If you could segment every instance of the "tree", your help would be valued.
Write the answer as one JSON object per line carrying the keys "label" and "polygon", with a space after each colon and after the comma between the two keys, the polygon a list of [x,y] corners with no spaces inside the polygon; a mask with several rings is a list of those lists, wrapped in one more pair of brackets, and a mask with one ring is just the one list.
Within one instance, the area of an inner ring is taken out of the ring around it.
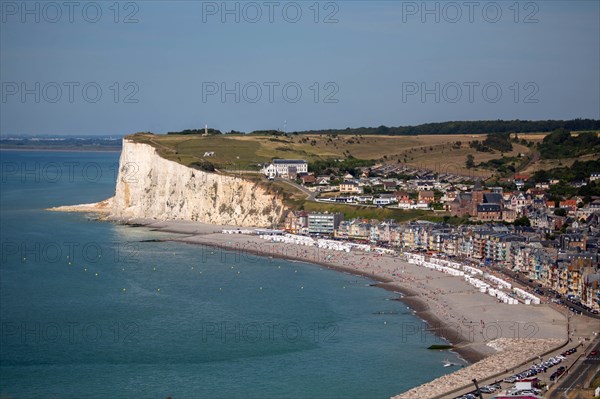
{"label": "tree", "polygon": [[213,164],[208,161],[203,160],[201,161],[197,161],[190,164],[190,166],[196,169],[203,170],[201,171],[214,172],[215,168]]}
{"label": "tree", "polygon": [[495,134],[488,134],[486,138],[483,142],[483,146],[502,152],[508,152],[512,150],[512,145],[510,141],[510,134],[506,133],[499,133]]}
{"label": "tree", "polygon": [[516,226],[530,227],[531,225],[531,223],[528,217],[524,216],[523,217],[516,219],[513,224]]}
{"label": "tree", "polygon": [[474,157],[472,154],[468,154],[467,156],[466,163],[466,167],[469,169],[473,168],[475,166],[474,161]]}
{"label": "tree", "polygon": [[566,209],[562,208],[559,208],[555,210],[554,213],[556,216],[561,216],[563,217],[567,215],[567,213]]}

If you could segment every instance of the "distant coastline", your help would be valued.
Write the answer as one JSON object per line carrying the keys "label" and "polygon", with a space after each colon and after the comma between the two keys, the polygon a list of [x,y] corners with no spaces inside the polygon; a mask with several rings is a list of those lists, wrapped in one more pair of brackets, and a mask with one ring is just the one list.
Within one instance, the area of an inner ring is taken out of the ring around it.
{"label": "distant coastline", "polygon": [[23,151],[32,152],[36,151],[53,152],[120,152],[122,147],[107,147],[103,148],[87,147],[82,148],[64,147],[43,147],[29,146],[25,147],[17,146],[13,147],[9,146],[0,146],[0,151]]}
{"label": "distant coastline", "polygon": [[58,136],[4,136],[0,138],[0,150],[44,151],[95,152],[114,152],[121,151],[122,147],[122,138],[110,136],[86,136],[80,137]]}

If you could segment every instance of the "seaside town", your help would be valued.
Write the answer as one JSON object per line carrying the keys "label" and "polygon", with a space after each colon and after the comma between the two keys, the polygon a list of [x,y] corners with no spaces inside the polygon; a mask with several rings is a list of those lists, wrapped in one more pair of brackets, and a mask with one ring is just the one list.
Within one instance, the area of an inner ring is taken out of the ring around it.
{"label": "seaside town", "polygon": [[[349,174],[315,176],[309,172],[306,160],[278,160],[262,169],[268,179],[285,179],[317,193],[331,193],[325,201],[348,204],[369,204],[378,208],[426,209],[434,213],[438,210],[462,219],[459,224],[419,220],[402,223],[396,221],[359,218],[346,219],[341,212],[311,212],[292,209],[279,229],[223,230],[227,234],[254,234],[269,242],[315,247],[328,251],[349,253],[355,251],[374,254],[372,261],[376,265],[379,256],[397,257],[417,267],[417,273],[433,270],[460,279],[501,303],[530,305],[551,304],[572,316],[587,318],[592,337],[597,337],[600,314],[600,196],[575,196],[557,199],[550,191],[551,186],[562,182],[554,180],[531,182],[529,176],[516,175],[502,186],[487,186],[480,178],[470,182],[465,177],[437,174],[401,167],[406,178],[385,177],[386,167],[361,168],[359,178]],[[527,343],[532,353],[552,354],[546,360],[542,356],[532,365],[502,376],[503,367],[517,364],[531,355],[517,346],[478,362],[469,367],[402,394],[398,398],[441,397],[468,399],[480,397],[508,398],[540,398],[557,396],[565,384],[574,384],[576,362],[583,356],[583,364],[593,365],[599,358],[596,340],[577,357],[577,348],[591,338],[580,336],[578,345],[574,346],[571,328],[567,326],[567,335],[572,337],[565,342],[550,339]],[[586,180],[566,184],[578,187],[597,183],[600,173],[591,173]],[[467,389],[474,376],[488,381],[474,390]],[[391,261],[388,265],[390,276],[402,279]],[[354,269],[383,271],[382,266],[363,267],[354,264]],[[421,295],[428,296],[434,286],[425,284]],[[492,340],[488,346],[502,345]],[[496,379],[489,380],[495,369]],[[327,259],[336,259],[330,253]]]}
{"label": "seaside town", "polygon": [[0,1],[0,116],[0,399],[18,398],[507,399],[600,399],[600,0],[508,1],[118,1]]}
{"label": "seaside town", "polygon": [[[378,207],[437,210],[465,219],[466,223],[456,226],[445,223],[418,221],[399,223],[393,220],[345,219],[343,214],[291,211],[286,216],[282,231],[291,234],[348,241],[408,252],[424,253],[496,268],[524,279],[534,287],[537,294],[551,293],[555,302],[563,304],[574,303],[573,311],[600,312],[600,197],[588,197],[576,196],[559,200],[550,200],[549,187],[560,182],[552,180],[531,184],[527,175],[516,175],[508,180],[504,187],[486,187],[480,179],[471,184],[464,177],[448,174],[441,176],[435,173],[403,167],[378,166],[371,168],[360,168],[360,177],[348,174],[316,176],[308,171],[308,163],[304,160],[276,159],[262,170],[269,179],[280,178],[295,181],[314,192],[335,194],[319,201],[349,204],[371,204]],[[570,183],[579,187],[600,181],[600,173],[591,173],[587,180]],[[394,173],[407,175],[407,179],[385,177]]]}

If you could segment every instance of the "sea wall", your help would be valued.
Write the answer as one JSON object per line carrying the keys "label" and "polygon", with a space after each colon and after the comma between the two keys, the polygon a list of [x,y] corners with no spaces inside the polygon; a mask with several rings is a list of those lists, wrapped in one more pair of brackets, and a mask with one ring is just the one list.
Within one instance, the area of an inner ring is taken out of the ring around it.
{"label": "sea wall", "polygon": [[119,165],[115,196],[110,201],[110,217],[128,219],[188,220],[220,225],[270,227],[279,222],[285,209],[281,199],[254,182],[240,178],[197,170],[163,158],[157,152],[155,148],[150,145],[124,139]]}

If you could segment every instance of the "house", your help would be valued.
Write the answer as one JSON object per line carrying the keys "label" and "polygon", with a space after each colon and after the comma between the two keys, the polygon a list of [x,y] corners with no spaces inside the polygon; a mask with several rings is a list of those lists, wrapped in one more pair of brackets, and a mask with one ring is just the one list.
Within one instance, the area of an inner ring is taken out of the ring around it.
{"label": "house", "polygon": [[342,238],[346,238],[358,240],[369,240],[371,235],[371,225],[368,221],[361,219],[354,219],[350,221],[342,221],[339,226],[335,233],[335,237]]}
{"label": "house", "polygon": [[502,221],[502,212],[500,204],[478,204],[477,207],[477,219],[483,221]]}
{"label": "house", "polygon": [[449,202],[447,203],[454,201],[454,200],[458,194],[457,190],[454,189],[454,188],[450,188],[446,190],[444,195],[442,199],[445,201],[443,202]]}
{"label": "house", "polygon": [[513,223],[516,219],[517,218],[516,211],[509,209],[504,209],[502,212],[502,221],[510,223]]}
{"label": "house", "polygon": [[284,230],[290,233],[295,234],[303,234],[307,232],[306,230],[308,226],[308,213],[304,211],[290,211],[286,216],[284,223]]}
{"label": "house", "polygon": [[318,176],[316,179],[316,184],[321,185],[329,185],[331,180],[330,176]]}
{"label": "house", "polygon": [[434,186],[432,182],[426,181],[419,181],[416,183],[416,187],[418,191],[422,191],[433,190],[434,188]]}
{"label": "house", "polygon": [[522,180],[520,181],[526,182],[530,177],[528,175],[522,174],[516,174],[513,176],[513,180],[516,182],[518,180]]}
{"label": "house", "polygon": [[281,177],[288,178],[297,174],[304,173],[308,173],[308,165],[307,161],[303,160],[291,159],[274,159],[272,163],[263,168],[262,171],[266,176],[270,178]]}
{"label": "house", "polygon": [[354,200],[359,203],[372,203],[374,198],[372,195],[357,195],[359,196],[354,196]]}
{"label": "house", "polygon": [[396,198],[399,203],[401,202],[405,202],[409,201],[412,203],[412,201],[410,201],[410,197],[409,193],[405,191],[396,191],[395,194]]}
{"label": "house", "polygon": [[585,252],[586,246],[586,237],[582,234],[563,234],[559,236],[560,248],[563,250],[571,250],[578,249]]}
{"label": "house", "polygon": [[559,207],[562,208],[566,209],[568,213],[574,213],[577,209],[577,200],[573,199],[569,200],[559,201]]}
{"label": "house", "polygon": [[532,203],[531,197],[528,195],[526,195],[522,192],[515,192],[508,203],[508,207],[516,211],[518,215],[523,213],[523,211],[526,207]]}
{"label": "house", "polygon": [[373,204],[379,206],[389,205],[393,203],[397,202],[396,196],[393,194],[382,194],[377,198],[373,199]]}
{"label": "house", "polygon": [[383,181],[383,189],[386,191],[395,191],[397,186],[397,182],[395,181]]}
{"label": "house", "polygon": [[403,191],[397,191],[395,194],[399,209],[400,208],[405,209],[409,209],[413,207],[414,206],[414,202],[410,197],[410,196],[407,192]]}
{"label": "house", "polygon": [[520,190],[524,187],[525,184],[525,181],[520,179],[516,180],[515,179],[514,183],[519,191]]}
{"label": "house", "polygon": [[[584,271],[583,278],[583,286],[581,299],[584,304],[588,306],[592,307],[596,309],[600,309],[600,273],[596,270],[595,272],[592,268],[588,268],[588,269]],[[596,396],[600,396],[600,387],[595,391],[597,392]]]}
{"label": "house", "polygon": [[538,182],[540,183],[536,183],[535,187],[538,189],[546,190],[549,189],[550,185],[550,183],[548,182]]}
{"label": "house", "polygon": [[545,197],[546,193],[547,192],[543,189],[537,188],[530,188],[525,192],[530,195],[534,198],[542,199]]}
{"label": "house", "polygon": [[435,202],[435,199],[434,192],[429,190],[425,190],[423,191],[419,191],[418,194],[418,203],[423,204],[429,204]]}
{"label": "house", "polygon": [[316,179],[314,175],[304,175],[300,177],[301,180],[303,185],[312,184],[316,183]]}
{"label": "house", "polygon": [[589,203],[588,206],[592,211],[592,212],[596,212],[600,211],[600,200],[596,200]]}
{"label": "house", "polygon": [[362,187],[360,187],[357,183],[350,181],[345,181],[340,184],[339,188],[341,193],[345,193],[360,194],[363,192]]}
{"label": "house", "polygon": [[350,238],[358,240],[369,240],[371,233],[371,225],[368,221],[361,219],[355,219],[350,223],[348,235]]}
{"label": "house", "polygon": [[587,182],[582,180],[578,181],[574,181],[569,183],[569,185],[573,187],[580,188],[586,186],[587,186]]}
{"label": "house", "polygon": [[532,200],[532,205],[534,209],[542,209],[546,208],[546,204],[547,205],[545,200],[540,198],[536,198]]}

